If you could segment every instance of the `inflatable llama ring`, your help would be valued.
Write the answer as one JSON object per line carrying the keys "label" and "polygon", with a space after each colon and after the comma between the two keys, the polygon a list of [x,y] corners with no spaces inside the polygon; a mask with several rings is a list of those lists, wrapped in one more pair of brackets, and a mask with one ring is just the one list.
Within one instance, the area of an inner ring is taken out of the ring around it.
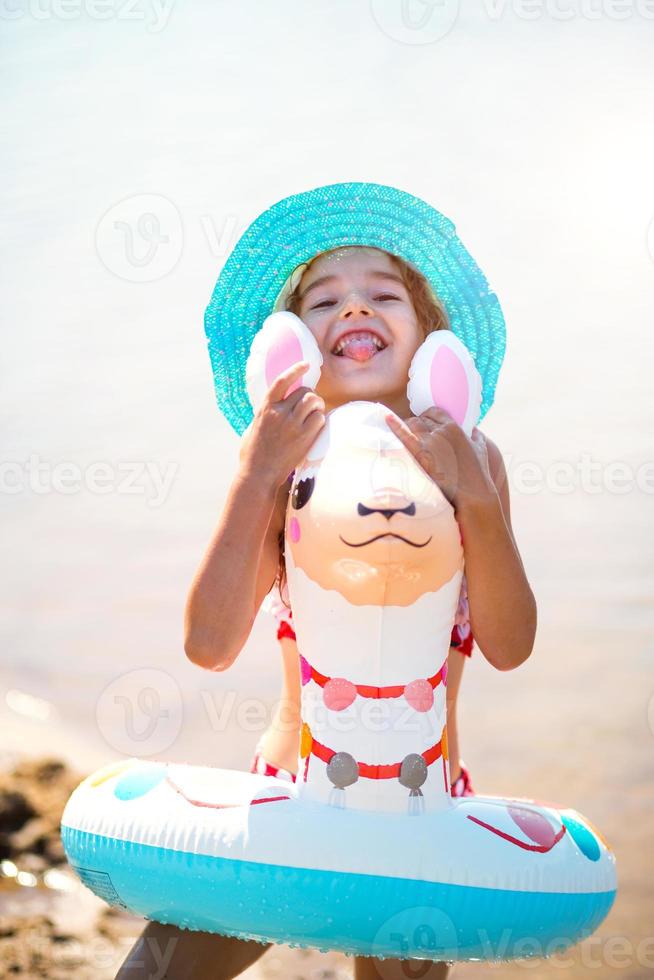
{"label": "inflatable llama ring", "polygon": [[[450,795],[446,719],[447,656],[465,560],[453,507],[386,424],[384,405],[358,400],[330,411],[314,444],[295,472],[285,522],[285,555],[302,677],[302,732],[296,785],[257,774],[129,759],[91,775],[73,794],[62,817],[62,838],[70,862],[84,882],[105,900],[161,922],[240,937],[363,955],[452,961],[551,955],[595,931],[612,906],[616,889],[615,856],[585,817],[571,809],[527,799]],[[466,380],[465,396],[444,384],[445,395],[466,425],[475,417],[477,396],[471,363],[428,337],[413,360],[411,395],[440,399],[442,349],[454,376]],[[288,318],[275,322],[271,347],[259,341],[247,375],[255,401],[276,375],[312,350],[307,329]]]}

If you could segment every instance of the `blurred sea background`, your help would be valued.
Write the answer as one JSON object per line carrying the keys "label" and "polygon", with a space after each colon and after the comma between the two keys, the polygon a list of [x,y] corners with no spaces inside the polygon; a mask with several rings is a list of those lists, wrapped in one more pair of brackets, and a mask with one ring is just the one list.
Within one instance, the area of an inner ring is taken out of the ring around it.
{"label": "blurred sea background", "polygon": [[[83,771],[125,754],[244,769],[279,694],[280,668],[273,619],[262,612],[237,663],[227,673],[207,673],[187,662],[183,649],[183,606],[237,466],[238,438],[216,408],[202,316],[221,266],[242,231],[262,210],[288,194],[338,181],[361,180],[392,184],[424,198],[451,218],[501,301],[509,340],[494,405],[482,426],[504,452],[511,485],[513,528],[539,607],[539,631],[533,656],[516,672],[495,672],[477,649],[465,671],[459,713],[463,754],[478,790],[562,802],[589,816],[617,850],[621,891],[600,935],[628,937],[634,952],[621,977],[646,976],[639,948],[652,935],[650,822],[654,736],[653,618],[654,370],[654,14],[645,3],[581,4],[370,2],[189,2],[95,7],[93,3],[3,5],[2,308],[2,513],[0,726],[4,759],[55,752]],[[530,972],[536,978],[560,975],[545,963]],[[597,977],[615,976],[605,957]],[[498,973],[479,966],[475,978]]]}

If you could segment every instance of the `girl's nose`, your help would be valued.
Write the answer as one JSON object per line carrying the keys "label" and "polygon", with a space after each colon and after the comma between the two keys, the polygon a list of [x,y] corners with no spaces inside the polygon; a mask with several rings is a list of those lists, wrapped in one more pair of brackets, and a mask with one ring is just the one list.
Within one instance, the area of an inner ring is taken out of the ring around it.
{"label": "girl's nose", "polygon": [[346,298],[342,306],[340,314],[342,318],[347,319],[357,315],[372,316],[373,312],[364,297],[353,291]]}

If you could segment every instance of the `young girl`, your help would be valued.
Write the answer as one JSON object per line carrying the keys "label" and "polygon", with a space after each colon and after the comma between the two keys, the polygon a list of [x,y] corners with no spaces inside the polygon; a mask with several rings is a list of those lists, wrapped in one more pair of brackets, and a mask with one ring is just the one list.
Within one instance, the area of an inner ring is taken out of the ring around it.
{"label": "young girl", "polygon": [[[417,418],[411,416],[406,393],[409,364],[428,331],[446,328],[457,308],[450,255],[442,254],[450,305],[446,308],[435,296],[438,275],[428,277],[439,242],[426,249],[424,260],[405,261],[415,235],[427,233],[445,218],[417,199],[380,185],[346,184],[323,188],[282,201],[249,228],[222,273],[207,318],[222,317],[219,346],[211,350],[224,413],[241,432],[248,419],[235,389],[236,362],[240,362],[240,387],[249,344],[246,338],[236,353],[227,341],[226,321],[232,313],[241,324],[261,326],[263,314],[275,307],[293,310],[312,331],[324,359],[316,390],[293,386],[308,368],[304,361],[274,380],[241,448],[240,465],[215,532],[190,590],[187,609],[185,652],[194,663],[211,670],[227,670],[242,649],[263,600],[275,583],[284,596],[285,572],[281,545],[292,470],[299,465],[324,425],[327,412],[354,399],[380,402],[403,421],[388,416],[388,424],[443,491],[455,508],[464,547],[471,624],[483,655],[499,670],[513,669],[530,656],[535,632],[535,604],[511,530],[507,481],[499,449],[476,429],[471,439],[443,412],[432,409]],[[118,975],[121,980],[154,975],[166,952],[169,978],[231,978],[239,975],[265,951],[265,945],[149,923]],[[354,975],[357,980],[405,978],[407,962],[355,957]],[[297,249],[297,223],[320,246],[308,254],[306,241],[301,242],[297,272],[280,292],[287,277],[274,252]],[[467,320],[479,331],[487,356],[496,302],[489,292]],[[291,707],[297,703],[296,649],[287,646],[286,696]],[[460,279],[459,299],[462,309],[471,299],[466,292],[473,275],[469,262]],[[484,377],[487,408],[499,365],[495,349],[495,364]],[[447,964],[432,964],[424,977],[447,977]],[[291,712],[289,746],[295,742],[298,720]],[[293,768],[293,759],[280,747],[278,759]],[[395,225],[387,231],[389,208],[394,209]],[[456,238],[450,251],[463,249]]]}

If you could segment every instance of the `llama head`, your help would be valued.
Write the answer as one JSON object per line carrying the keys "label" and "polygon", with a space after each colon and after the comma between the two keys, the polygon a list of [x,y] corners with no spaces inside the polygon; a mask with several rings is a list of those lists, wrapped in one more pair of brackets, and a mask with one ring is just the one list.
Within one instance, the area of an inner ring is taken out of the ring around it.
{"label": "llama head", "polygon": [[303,463],[296,470],[287,511],[285,534],[287,555],[290,548],[293,565],[301,568],[309,578],[324,589],[336,589],[354,605],[409,605],[425,592],[437,590],[463,566],[459,532],[448,500],[389,428],[385,420],[386,408],[378,403],[356,401],[330,411],[321,432]]}
{"label": "llama head", "polygon": [[[323,589],[337,590],[354,605],[409,605],[425,593],[439,590],[463,565],[462,545],[450,502],[386,424],[387,407],[377,402],[353,401],[328,412],[324,427],[295,473],[286,520],[285,536],[292,563]],[[414,415],[436,404],[470,431],[480,412],[481,383],[468,351],[449,330],[428,335],[411,362],[407,392]],[[254,342],[247,369],[248,390],[255,412],[269,386],[281,372],[301,359],[310,362],[308,372],[292,387],[317,385],[322,358],[314,337],[298,317],[288,312],[271,315]]]}

